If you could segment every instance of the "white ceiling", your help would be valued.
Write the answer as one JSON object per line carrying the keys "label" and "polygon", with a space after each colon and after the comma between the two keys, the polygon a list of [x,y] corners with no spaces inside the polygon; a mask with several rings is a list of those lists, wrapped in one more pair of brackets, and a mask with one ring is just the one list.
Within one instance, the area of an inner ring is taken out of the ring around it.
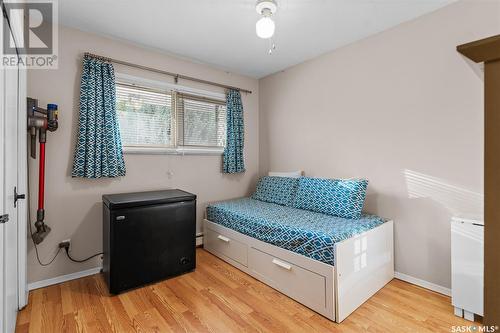
{"label": "white ceiling", "polygon": [[258,78],[268,75],[389,28],[449,4],[456,0],[278,0],[278,11],[274,17],[276,24],[275,42],[277,48],[272,55],[268,54],[269,41],[258,38],[255,33],[255,22],[260,18],[255,9],[256,0],[66,0],[60,0],[59,4],[60,20],[63,25],[112,37],[119,38],[212,65],[225,70]]}

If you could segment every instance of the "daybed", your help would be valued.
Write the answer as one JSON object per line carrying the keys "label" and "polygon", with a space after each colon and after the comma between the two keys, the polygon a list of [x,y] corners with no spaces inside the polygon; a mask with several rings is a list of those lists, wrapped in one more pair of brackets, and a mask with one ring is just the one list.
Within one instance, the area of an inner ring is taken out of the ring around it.
{"label": "daybed", "polygon": [[[337,181],[306,178],[299,179],[271,177],[263,177],[258,184],[256,193],[251,197],[215,203],[207,206],[207,215],[204,221],[204,248],[225,261],[330,319],[339,323],[394,277],[393,249],[393,222],[373,215],[361,214],[367,184],[356,194],[349,185],[345,194],[346,183],[341,183],[340,191],[344,191],[339,196],[339,189]],[[357,194],[355,201],[361,200],[360,207],[354,207],[354,212],[344,209]],[[329,205],[330,201],[339,199],[340,205]],[[350,218],[332,216],[333,213]],[[303,209],[295,207],[308,207]]]}

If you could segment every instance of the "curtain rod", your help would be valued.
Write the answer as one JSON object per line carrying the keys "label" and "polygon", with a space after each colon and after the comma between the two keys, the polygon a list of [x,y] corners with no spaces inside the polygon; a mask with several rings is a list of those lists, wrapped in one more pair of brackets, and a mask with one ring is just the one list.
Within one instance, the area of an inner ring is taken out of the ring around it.
{"label": "curtain rod", "polygon": [[178,83],[178,79],[182,79],[200,83],[219,87],[227,89],[232,89],[247,93],[252,93],[252,91],[232,86],[222,84],[211,81],[196,78],[184,75],[166,71],[141,65],[136,64],[120,60],[98,55],[87,52],[85,52],[83,57],[88,57],[98,59],[103,61],[122,65],[126,66],[140,69],[157,73],[174,77],[175,83]]}

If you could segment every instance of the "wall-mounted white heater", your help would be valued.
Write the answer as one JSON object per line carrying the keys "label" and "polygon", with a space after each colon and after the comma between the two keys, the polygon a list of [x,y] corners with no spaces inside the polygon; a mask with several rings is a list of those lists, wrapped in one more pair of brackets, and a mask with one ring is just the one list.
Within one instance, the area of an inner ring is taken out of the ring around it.
{"label": "wall-mounted white heater", "polygon": [[453,217],[451,223],[451,252],[452,274],[452,301],[455,311],[455,315],[459,316],[471,321],[474,321],[474,314],[482,316],[483,312],[484,247],[484,223],[483,219],[475,219],[459,217]]}

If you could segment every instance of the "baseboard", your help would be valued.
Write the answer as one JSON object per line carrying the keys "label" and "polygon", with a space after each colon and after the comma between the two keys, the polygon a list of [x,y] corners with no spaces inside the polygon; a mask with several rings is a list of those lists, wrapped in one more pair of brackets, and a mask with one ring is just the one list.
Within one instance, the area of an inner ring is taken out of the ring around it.
{"label": "baseboard", "polygon": [[[95,268],[60,276],[53,278],[48,279],[34,282],[28,284],[28,289],[29,291],[56,284],[72,280],[99,273],[103,267],[95,267]],[[203,244],[203,234],[199,233],[196,237],[196,246],[200,248]]]}
{"label": "baseboard", "polygon": [[451,289],[420,279],[404,274],[399,272],[395,272],[395,278],[402,280],[409,283],[414,284],[427,289],[440,293],[447,296],[451,296]]}
{"label": "baseboard", "polygon": [[103,267],[96,267],[86,270],[77,272],[48,279],[34,282],[28,284],[28,290],[32,290],[37,289],[48,286],[76,279],[92,275],[99,273]]}

